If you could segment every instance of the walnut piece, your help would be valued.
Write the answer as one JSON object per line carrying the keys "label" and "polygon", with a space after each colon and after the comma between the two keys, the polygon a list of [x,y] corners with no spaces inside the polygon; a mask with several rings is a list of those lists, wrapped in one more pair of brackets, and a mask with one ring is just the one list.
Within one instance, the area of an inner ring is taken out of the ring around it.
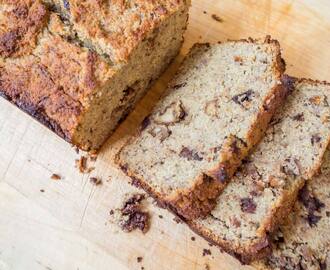
{"label": "walnut piece", "polygon": [[157,113],[155,117],[154,116],[154,120],[157,124],[168,125],[172,125],[181,121],[185,118],[186,114],[181,101],[176,101],[167,106],[163,111]]}
{"label": "walnut piece", "polygon": [[220,112],[220,108],[219,103],[217,99],[210,101],[206,103],[204,110],[207,115],[211,117],[219,118]]}
{"label": "walnut piece", "polygon": [[157,126],[155,127],[148,132],[154,137],[157,138],[162,142],[171,135],[171,131],[169,130],[167,126]]}

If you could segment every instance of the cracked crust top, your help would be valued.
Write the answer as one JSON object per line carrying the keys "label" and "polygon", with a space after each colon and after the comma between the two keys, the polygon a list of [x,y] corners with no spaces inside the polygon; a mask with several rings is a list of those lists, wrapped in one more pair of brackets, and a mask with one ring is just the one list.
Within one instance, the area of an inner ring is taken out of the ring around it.
{"label": "cracked crust top", "polygon": [[106,55],[114,62],[127,61],[131,53],[145,37],[145,35],[157,27],[161,21],[165,20],[170,15],[177,11],[183,6],[187,6],[191,0],[159,0],[155,1],[135,0],[130,1],[118,0],[109,1],[89,0],[82,1],[80,0],[47,0],[47,2],[56,6],[73,25],[74,29],[82,40],[94,48],[98,53]]}

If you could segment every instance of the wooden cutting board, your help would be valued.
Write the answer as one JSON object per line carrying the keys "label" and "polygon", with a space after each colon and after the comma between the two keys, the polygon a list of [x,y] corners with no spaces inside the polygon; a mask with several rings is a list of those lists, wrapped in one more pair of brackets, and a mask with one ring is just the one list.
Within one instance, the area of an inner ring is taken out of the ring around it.
{"label": "wooden cutting board", "polygon": [[[80,174],[75,167],[75,159],[80,158],[71,146],[4,100],[0,101],[0,270],[17,269],[80,269],[143,269],[193,269],[252,269],[240,265],[235,259],[223,253],[217,247],[209,247],[207,242],[195,235],[183,224],[177,224],[170,213],[151,204],[148,208],[152,216],[150,231],[144,235],[140,232],[122,233],[111,221],[109,211],[116,206],[126,192],[134,192],[134,188],[127,184],[128,179],[112,164],[113,155],[122,143],[132,132],[137,125],[150,110],[163,91],[168,81],[174,73],[187,50],[196,42],[212,42],[250,37],[262,37],[269,33],[281,42],[289,74],[323,80],[330,79],[330,2],[326,0],[234,0],[193,0],[188,28],[182,53],[134,111],[102,149],[94,165],[96,169],[89,174]],[[99,186],[92,185],[89,180],[92,175],[103,179],[103,184]],[[54,172],[61,175],[62,179],[58,181],[49,179]],[[210,249],[212,254],[203,257],[203,249]],[[143,257],[141,263],[137,262],[137,257]],[[211,15],[216,15],[220,18],[216,21]],[[192,242],[191,237],[197,238]]]}

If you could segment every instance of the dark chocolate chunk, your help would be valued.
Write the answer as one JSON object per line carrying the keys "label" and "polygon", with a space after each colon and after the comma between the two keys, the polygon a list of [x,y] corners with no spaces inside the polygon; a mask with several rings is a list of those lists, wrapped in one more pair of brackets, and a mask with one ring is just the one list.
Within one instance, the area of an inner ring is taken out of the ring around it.
{"label": "dark chocolate chunk", "polygon": [[141,124],[141,131],[145,130],[150,124],[151,123],[150,118],[148,115],[147,117],[145,117]]}
{"label": "dark chocolate chunk", "polygon": [[283,163],[280,168],[280,171],[285,174],[289,176],[297,176],[301,174],[301,168],[299,160],[295,159],[297,158],[292,158],[290,157],[286,159],[285,159]]}
{"label": "dark chocolate chunk", "polygon": [[143,233],[146,233],[149,228],[149,215],[147,212],[143,212],[141,209],[141,201],[145,198],[143,194],[135,194],[135,195],[128,199],[121,210],[123,216],[128,216],[128,219],[122,223],[122,229],[125,231],[130,232],[136,229],[140,229]]}
{"label": "dark chocolate chunk", "polygon": [[219,182],[224,183],[229,179],[228,174],[225,168],[223,167],[219,168],[214,174],[214,176]]}
{"label": "dark chocolate chunk", "polygon": [[172,86],[173,89],[178,89],[183,87],[187,85],[187,83],[183,83],[179,84]]}
{"label": "dark chocolate chunk", "polygon": [[305,120],[304,117],[304,113],[299,113],[292,117],[293,120],[298,121],[304,121]]}
{"label": "dark chocolate chunk", "polygon": [[314,134],[313,136],[312,134],[311,143],[312,145],[316,145],[315,144],[320,142],[321,140],[321,139],[320,135],[316,134]]}
{"label": "dark chocolate chunk", "polygon": [[248,198],[243,198],[240,200],[240,204],[242,212],[250,213],[252,213],[250,214],[255,213],[256,207],[257,207],[254,201],[252,200],[254,199]]}
{"label": "dark chocolate chunk", "polygon": [[245,92],[234,96],[232,99],[234,102],[244,107],[245,107],[244,105],[248,102],[250,102],[251,101],[254,94],[254,92],[255,91],[249,90]]}
{"label": "dark chocolate chunk", "polygon": [[203,160],[203,156],[202,158],[198,153],[193,151],[186,147],[183,147],[179,155],[181,157],[185,158],[190,161],[191,160],[201,161]]}
{"label": "dark chocolate chunk", "polygon": [[321,218],[321,216],[316,215],[315,212],[320,212],[321,209],[325,207],[325,204],[323,203],[315,196],[309,191],[307,186],[305,185],[300,192],[298,196],[298,200],[303,204],[306,209],[308,213],[306,219],[311,227],[316,226],[318,222]]}

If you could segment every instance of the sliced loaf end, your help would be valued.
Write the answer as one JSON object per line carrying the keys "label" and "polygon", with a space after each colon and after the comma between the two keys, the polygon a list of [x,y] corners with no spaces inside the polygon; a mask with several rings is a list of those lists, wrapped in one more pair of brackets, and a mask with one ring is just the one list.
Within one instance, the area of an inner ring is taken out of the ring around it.
{"label": "sliced loaf end", "polygon": [[274,117],[262,141],[245,161],[218,199],[216,207],[207,218],[190,221],[189,225],[198,233],[216,243],[245,262],[264,256],[269,249],[270,244],[268,236],[285,218],[290,212],[299,191],[307,179],[315,175],[320,169],[323,157],[330,140],[330,108],[328,102],[330,98],[330,84],[316,82],[309,80],[296,80],[294,84],[294,90],[285,104]]}
{"label": "sliced loaf end", "polygon": [[272,253],[266,259],[252,263],[256,268],[262,270],[288,269],[299,270],[297,269],[320,270],[329,269],[330,265],[330,206],[330,151],[328,150],[326,154],[320,175],[307,182],[303,189],[299,192],[298,200],[295,205],[293,210],[288,217],[284,225],[280,226],[277,232],[273,234],[271,243]]}

